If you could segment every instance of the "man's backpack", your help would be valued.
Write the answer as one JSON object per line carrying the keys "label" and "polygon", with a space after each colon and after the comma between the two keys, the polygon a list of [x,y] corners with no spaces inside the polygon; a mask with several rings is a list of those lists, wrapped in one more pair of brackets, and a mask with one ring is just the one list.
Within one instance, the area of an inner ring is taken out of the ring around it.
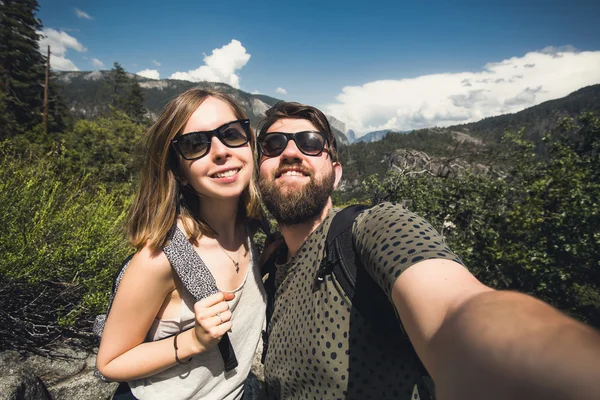
{"label": "man's backpack", "polygon": [[[162,248],[171,265],[186,288],[194,297],[197,301],[219,291],[212,275],[184,234],[175,224],[167,236],[167,244]],[[120,282],[133,256],[131,254],[123,263],[114,281],[108,307],[106,314],[98,315],[93,326],[93,331],[99,339],[101,338],[105,323],[111,307]],[[218,344],[219,350],[223,358],[225,371],[229,371],[237,367],[238,363],[227,332],[221,339]],[[106,380],[96,369],[95,374],[102,379]]]}
{"label": "man's backpack", "polygon": [[[352,226],[357,216],[369,207],[364,205],[353,205],[340,210],[334,217],[328,230],[326,242],[326,255],[321,262],[314,281],[313,291],[318,290],[320,284],[325,280],[328,275],[333,274],[352,304],[368,322],[375,326],[381,326],[390,333],[399,337],[406,334],[399,321],[394,307],[383,291],[367,272],[354,248],[352,233]],[[274,310],[275,279],[276,261],[279,251],[275,251],[268,260],[263,267],[263,275],[269,274],[264,286],[268,294],[267,311],[267,328]],[[428,372],[417,357],[423,381],[430,394],[430,398],[434,399],[434,389],[433,382]],[[264,364],[268,342],[268,333],[263,333],[264,348],[262,358]]]}

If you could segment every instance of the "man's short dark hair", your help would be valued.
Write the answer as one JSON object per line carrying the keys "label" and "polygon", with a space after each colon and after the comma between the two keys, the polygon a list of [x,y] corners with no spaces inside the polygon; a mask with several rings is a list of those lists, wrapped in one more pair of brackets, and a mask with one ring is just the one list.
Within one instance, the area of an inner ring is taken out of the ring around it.
{"label": "man's short dark hair", "polygon": [[309,121],[320,132],[325,134],[327,138],[329,152],[333,162],[338,161],[337,143],[335,137],[332,132],[330,125],[325,115],[318,109],[314,107],[295,102],[279,102],[266,111],[266,117],[262,122],[258,137],[264,134],[276,121],[287,118],[294,119],[303,119]]}

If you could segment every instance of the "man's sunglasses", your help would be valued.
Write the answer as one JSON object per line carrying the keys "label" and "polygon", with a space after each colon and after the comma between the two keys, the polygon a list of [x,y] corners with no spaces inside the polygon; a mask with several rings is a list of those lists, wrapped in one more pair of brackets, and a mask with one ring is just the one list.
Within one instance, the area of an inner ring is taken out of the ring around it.
{"label": "man's sunglasses", "polygon": [[304,154],[310,156],[319,156],[323,151],[327,142],[325,135],[319,132],[313,131],[303,131],[294,133],[271,132],[261,135],[258,139],[259,149],[262,155],[269,157],[276,157],[280,155],[287,146],[289,140],[293,140],[300,151]]}
{"label": "man's sunglasses", "polygon": [[250,119],[238,120],[227,123],[211,131],[206,131],[192,132],[180,135],[171,140],[172,147],[186,160],[196,160],[206,155],[210,150],[212,137],[215,136],[226,146],[230,148],[235,148],[240,147],[248,143],[250,134]]}

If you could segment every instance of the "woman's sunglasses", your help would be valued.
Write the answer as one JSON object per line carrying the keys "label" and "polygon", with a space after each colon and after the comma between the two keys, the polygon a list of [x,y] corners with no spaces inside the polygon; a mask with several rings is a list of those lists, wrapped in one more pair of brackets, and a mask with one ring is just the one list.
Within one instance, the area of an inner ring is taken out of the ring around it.
{"label": "woman's sunglasses", "polygon": [[171,140],[171,145],[185,160],[196,160],[206,155],[210,150],[212,137],[215,136],[226,146],[230,148],[235,148],[240,147],[248,143],[250,134],[250,119],[238,120],[227,123],[213,130],[209,131],[191,132],[178,136]]}
{"label": "woman's sunglasses", "polygon": [[304,154],[310,156],[319,156],[323,151],[327,142],[325,135],[319,132],[313,131],[303,131],[294,133],[271,132],[261,135],[258,139],[259,149],[262,155],[269,157],[275,157],[280,155],[287,146],[289,140],[293,140],[300,151]]}

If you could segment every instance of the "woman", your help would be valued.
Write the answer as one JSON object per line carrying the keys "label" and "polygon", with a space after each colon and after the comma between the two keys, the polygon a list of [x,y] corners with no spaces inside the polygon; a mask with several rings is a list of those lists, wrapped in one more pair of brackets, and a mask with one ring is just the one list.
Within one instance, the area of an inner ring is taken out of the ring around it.
{"label": "woman", "polygon": [[[244,381],[249,372],[265,319],[265,295],[252,242],[253,226],[263,216],[255,180],[254,134],[242,109],[226,94],[191,88],[167,105],[154,125],[149,129],[146,159],[128,225],[129,241],[138,249],[120,283],[105,326],[97,358],[97,368],[108,380],[128,382],[134,396],[139,399],[238,399],[242,397]],[[219,291],[197,302],[185,288],[163,250],[177,230],[185,235],[192,251],[198,254],[197,263],[206,266],[199,269],[213,276]],[[217,345],[227,331],[238,362],[237,368],[227,372]]]}

